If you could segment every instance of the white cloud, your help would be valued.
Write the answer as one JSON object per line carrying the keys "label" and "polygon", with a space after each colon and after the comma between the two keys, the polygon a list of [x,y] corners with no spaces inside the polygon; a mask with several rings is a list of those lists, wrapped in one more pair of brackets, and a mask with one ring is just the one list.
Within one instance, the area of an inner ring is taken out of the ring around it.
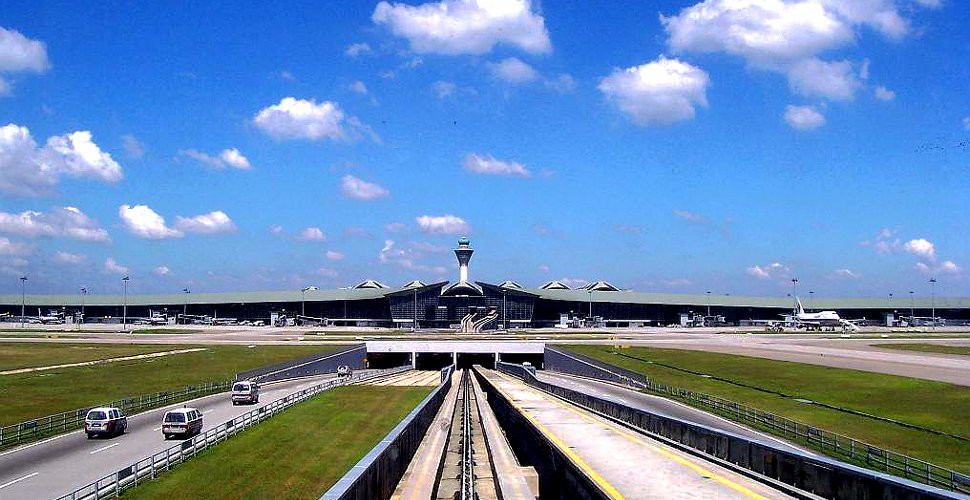
{"label": "white cloud", "polygon": [[82,263],[88,258],[84,255],[68,253],[69,252],[57,251],[54,257],[57,262],[64,264],[70,264],[74,265]]}
{"label": "white cloud", "polygon": [[939,265],[927,264],[923,262],[917,262],[914,267],[920,272],[929,276],[937,276],[943,274],[954,275],[958,275],[962,273],[962,268],[954,262],[948,260],[940,263]]}
{"label": "white cloud", "polygon": [[363,95],[368,95],[368,90],[365,84],[362,81],[358,80],[351,83],[349,87],[351,91]]}
{"label": "white cloud", "polygon": [[114,184],[122,179],[122,169],[107,153],[103,152],[91,139],[91,133],[87,131],[79,131],[59,136],[50,137],[44,147],[38,148],[27,128],[12,124],[0,127],[0,191],[17,196],[40,196],[51,195],[61,176],[67,176],[77,178],[92,178]]}
{"label": "white cloud", "polygon": [[253,119],[254,124],[275,139],[340,140],[350,140],[363,134],[371,137],[376,142],[380,139],[365,125],[353,116],[347,116],[336,102],[324,101],[318,104],[315,100],[297,99],[293,97],[285,97],[279,103],[260,110]]}
{"label": "white cloud", "polygon": [[531,176],[531,172],[522,164],[512,161],[504,161],[496,159],[490,155],[481,156],[474,153],[468,153],[463,162],[463,168],[467,171],[472,173],[490,175],[506,175],[517,176],[526,178]]}
{"label": "white cloud", "polygon": [[316,270],[315,273],[319,276],[329,278],[334,278],[339,275],[338,271],[331,268],[327,268],[323,267]]}
{"label": "white cloud", "polygon": [[540,272],[547,273],[550,271],[550,267],[544,264],[540,264],[537,268]]}
{"label": "white cloud", "polygon": [[373,12],[372,19],[374,23],[387,26],[393,34],[407,39],[412,50],[419,53],[462,54],[483,54],[489,52],[498,44],[513,46],[529,53],[537,54],[550,52],[552,48],[542,15],[533,14],[530,0],[511,0],[491,1],[469,0],[445,0],[414,6],[398,3],[380,2]]}
{"label": "white cloud", "polygon": [[684,210],[678,210],[674,209],[672,213],[676,216],[688,222],[695,224],[706,224],[707,220],[704,216],[699,214]]}
{"label": "white cloud", "polygon": [[549,89],[562,94],[572,93],[576,87],[576,83],[573,77],[569,74],[563,73],[554,79],[546,80],[544,85]]}
{"label": "white cloud", "polygon": [[607,98],[613,102],[637,124],[642,126],[667,124],[692,119],[695,115],[695,106],[707,107],[706,89],[711,84],[707,73],[700,69],[676,59],[669,59],[661,55],[656,61],[625,69],[615,69],[612,74],[602,79],[598,88]]}
{"label": "white cloud", "polygon": [[959,274],[962,272],[962,268],[955,263],[948,260],[941,263],[938,268],[938,273],[949,274]]}
{"label": "white cloud", "polygon": [[305,241],[314,241],[321,242],[326,240],[326,237],[324,233],[320,228],[316,227],[307,227],[300,231],[299,235],[297,237],[298,240]]}
{"label": "white cloud", "polygon": [[136,137],[130,134],[122,135],[122,145],[129,158],[138,159],[142,158],[144,155],[144,147]]}
{"label": "white cloud", "polygon": [[114,258],[108,257],[104,263],[104,271],[111,274],[121,274],[128,275],[130,269],[116,262]]}
{"label": "white cloud", "polygon": [[341,260],[345,258],[345,254],[337,251],[328,250],[325,255],[328,260],[333,261],[337,261]]}
{"label": "white cloud", "polygon": [[162,265],[163,266],[158,266],[153,269],[153,273],[158,276],[166,276],[170,274],[170,270],[169,267]]}
{"label": "white cloud", "polygon": [[673,278],[675,279],[662,280],[661,283],[666,286],[675,287],[688,286],[692,283],[689,279],[683,278]]}
{"label": "white cloud", "polygon": [[347,47],[344,53],[348,56],[356,58],[357,56],[372,54],[373,52],[372,48],[366,43],[354,43]]}
{"label": "white cloud", "polygon": [[788,72],[789,86],[794,93],[808,97],[821,97],[833,100],[849,101],[853,99],[855,92],[862,86],[853,70],[852,63],[848,61],[825,62],[817,58],[809,58],[794,64]]}
{"label": "white cloud", "polygon": [[423,215],[416,218],[419,229],[423,232],[431,234],[464,234],[470,232],[470,226],[466,221],[459,217],[452,215],[433,216]]}
{"label": "white cloud", "polygon": [[447,81],[435,81],[432,85],[432,90],[436,97],[442,100],[448,97],[453,95],[457,87],[455,83]]}
{"label": "white cloud", "polygon": [[784,278],[790,275],[790,268],[780,263],[776,262],[763,266],[755,265],[746,269],[747,274],[760,279],[775,279]]}
{"label": "white cloud", "polygon": [[6,80],[0,77],[0,97],[12,95],[12,84]]}
{"label": "white cloud", "polygon": [[441,273],[446,270],[440,266],[434,268],[419,261],[424,256],[420,251],[414,248],[401,248],[396,245],[395,241],[391,240],[385,240],[384,245],[378,254],[379,260],[382,264],[391,264],[411,271],[424,272],[431,272]]}
{"label": "white cloud", "polygon": [[511,57],[505,59],[498,63],[487,63],[487,67],[494,77],[512,84],[519,84],[532,81],[538,78],[538,74],[533,67],[515,57]]}
{"label": "white cloud", "polygon": [[17,256],[28,255],[33,252],[34,246],[20,242],[12,241],[9,239],[4,237],[0,237],[0,256]]}
{"label": "white cloud", "polygon": [[175,227],[179,230],[187,233],[208,234],[217,234],[228,233],[236,231],[236,226],[229,216],[224,211],[213,211],[208,213],[189,217],[176,216]]}
{"label": "white cloud", "polygon": [[902,247],[903,251],[907,252],[932,261],[936,259],[936,254],[935,245],[931,242],[922,238],[910,240],[904,243]]}
{"label": "white cloud", "polygon": [[385,225],[385,230],[392,233],[397,233],[404,232],[408,230],[407,225],[401,222],[390,223]]}
{"label": "white cloud", "polygon": [[875,98],[881,101],[891,101],[895,99],[896,95],[894,91],[890,90],[884,86],[879,86],[875,87],[874,94]]}
{"label": "white cloud", "polygon": [[390,194],[387,189],[375,183],[367,182],[352,175],[347,174],[341,180],[341,190],[343,194],[351,198],[368,201],[388,196]]}
{"label": "white cloud", "polygon": [[120,205],[118,212],[120,217],[124,225],[131,233],[140,238],[151,239],[179,238],[184,235],[181,231],[167,226],[164,218],[149,207],[145,205],[137,205],[133,206],[125,205]]}
{"label": "white cloud", "polygon": [[270,227],[270,233],[276,236],[281,236],[283,233],[283,227],[279,225],[274,225]]}
{"label": "white cloud", "polygon": [[970,130],[970,116],[966,117],[962,120],[963,125],[966,130]]}
{"label": "white cloud", "polygon": [[180,150],[179,155],[188,157],[198,161],[211,168],[221,170],[227,167],[243,170],[250,170],[252,166],[248,159],[244,156],[235,148],[223,150],[218,156],[213,156],[203,152],[198,151],[194,149]]}
{"label": "white cloud", "polygon": [[787,124],[796,129],[805,131],[817,129],[825,124],[826,120],[824,116],[812,106],[803,106],[787,105],[784,115],[784,119]]}
{"label": "white cloud", "polygon": [[0,72],[32,71],[38,73],[46,72],[50,66],[44,42],[27,38],[16,30],[10,30],[0,27]]}
{"label": "white cloud", "polygon": [[0,232],[29,237],[69,238],[83,241],[104,242],[110,241],[107,231],[101,228],[97,222],[86,215],[75,207],[54,208],[50,212],[25,211],[18,214],[5,212],[0,212]]}
{"label": "white cloud", "polygon": [[858,274],[849,269],[836,269],[831,274],[833,278],[842,279],[854,279],[858,278]]}

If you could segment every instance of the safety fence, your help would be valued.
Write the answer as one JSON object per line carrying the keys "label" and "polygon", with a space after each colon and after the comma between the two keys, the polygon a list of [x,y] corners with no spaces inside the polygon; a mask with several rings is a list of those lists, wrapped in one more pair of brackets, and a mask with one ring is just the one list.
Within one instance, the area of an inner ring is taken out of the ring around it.
{"label": "safety fence", "polygon": [[434,420],[450,388],[454,364],[441,370],[441,383],[342,478],[321,496],[321,500],[359,500],[386,499],[390,498],[409,465],[424,437],[428,428]]}
{"label": "safety fence", "polygon": [[615,382],[620,382],[635,388],[681,401],[695,407],[729,419],[735,422],[762,429],[772,434],[804,445],[833,457],[879,471],[945,489],[970,494],[970,476],[861,441],[723,398],[655,382],[642,375],[578,353],[566,352],[554,348],[546,347],[544,356],[546,365],[555,371]]}
{"label": "safety fence", "polygon": [[248,412],[194,437],[136,462],[59,498],[58,500],[96,500],[120,496],[125,491],[136,486],[142,482],[150,480],[191,458],[200,452],[225,440],[248,428],[276,415],[294,405],[334,387],[356,383],[379,377],[409,370],[410,366],[357,374],[347,377],[328,380],[322,383],[286,396]]}
{"label": "safety fence", "polygon": [[822,498],[843,499],[854,498],[915,499],[962,498],[953,492],[849,464],[826,457],[785,449],[779,449],[776,445],[724,431],[631,407],[591,395],[538,380],[531,372],[519,365],[497,363],[498,370],[522,379],[526,384],[592,411],[635,428],[672,445],[755,474]]}
{"label": "safety fence", "polygon": [[248,380],[263,383],[335,372],[339,366],[345,365],[352,369],[365,369],[366,344],[357,344],[334,351],[327,351],[269,366],[243,372],[237,374],[235,380]]}
{"label": "safety fence", "polygon": [[[21,444],[64,432],[80,429],[88,411],[97,406],[91,406],[38,418],[0,428],[0,448]],[[166,405],[230,390],[232,381],[221,381],[188,386],[179,390],[160,392],[152,394],[130,397],[100,405],[119,408],[126,414],[133,414]]]}

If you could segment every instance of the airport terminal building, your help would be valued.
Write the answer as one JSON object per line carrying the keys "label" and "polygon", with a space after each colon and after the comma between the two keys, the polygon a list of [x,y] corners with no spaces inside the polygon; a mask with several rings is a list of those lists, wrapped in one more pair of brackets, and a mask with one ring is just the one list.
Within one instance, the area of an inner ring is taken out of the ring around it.
{"label": "airport terminal building", "polygon": [[[118,296],[100,295],[0,295],[0,312],[10,321],[18,321],[23,309],[26,316],[59,315],[69,319],[80,319],[82,309],[85,323],[119,323],[124,315],[132,322],[163,318],[170,322],[219,323],[307,324],[409,328],[460,328],[466,331],[499,330],[518,328],[592,326],[707,326],[756,324],[780,320],[793,309],[792,297],[761,297],[705,294],[701,295],[650,293],[622,290],[603,280],[574,289],[555,280],[536,288],[526,288],[511,280],[497,284],[468,280],[468,267],[473,251],[467,238],[461,238],[455,251],[461,276],[454,284],[444,281],[430,284],[415,280],[394,288],[370,279],[351,287],[341,289],[214,293],[190,293]],[[817,310],[837,310],[843,318],[867,320],[870,324],[883,325],[905,316],[946,318],[948,324],[961,324],[970,319],[970,298],[918,297],[814,299],[804,306]]]}

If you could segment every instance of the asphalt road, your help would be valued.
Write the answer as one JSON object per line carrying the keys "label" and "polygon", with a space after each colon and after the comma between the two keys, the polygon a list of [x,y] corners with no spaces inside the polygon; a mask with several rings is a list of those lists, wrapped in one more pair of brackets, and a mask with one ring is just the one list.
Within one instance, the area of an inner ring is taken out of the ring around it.
{"label": "asphalt road", "polygon": [[539,370],[536,375],[539,380],[635,408],[725,431],[773,444],[782,449],[793,450],[812,455],[816,454],[775,437],[732,422],[722,417],[705,412],[675,401],[625,388],[612,384],[564,374]]}
{"label": "asphalt road", "polygon": [[[179,403],[129,417],[127,433],[117,437],[88,439],[80,430],[0,453],[0,499],[40,499],[55,498],[99,479],[139,460],[178,444],[178,439],[164,440],[160,430],[160,423],[165,411],[183,406]],[[184,403],[203,412],[204,431],[286,395],[313,386],[335,375],[328,375],[261,386],[260,405],[232,405],[226,392],[189,401]]]}

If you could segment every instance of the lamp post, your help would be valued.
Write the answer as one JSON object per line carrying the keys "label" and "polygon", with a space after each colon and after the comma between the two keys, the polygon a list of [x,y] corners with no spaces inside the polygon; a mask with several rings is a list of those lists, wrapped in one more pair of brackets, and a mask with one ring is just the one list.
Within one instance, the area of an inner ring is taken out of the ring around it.
{"label": "lamp post", "polygon": [[797,315],[797,304],[798,298],[797,300],[796,286],[799,281],[797,277],[793,277],[791,280],[792,284],[792,296],[794,301],[793,306],[793,315]]}
{"label": "lamp post", "polygon": [[184,297],[183,302],[183,307],[182,324],[186,324],[187,306],[187,295],[191,293],[189,289],[187,288],[183,288],[182,292]]}
{"label": "lamp post", "polygon": [[81,297],[81,313],[80,320],[78,325],[78,329],[80,330],[85,318],[85,308],[86,296],[88,292],[87,287],[80,287]]}
{"label": "lamp post", "polygon": [[123,315],[123,330],[127,330],[127,297],[128,283],[131,278],[127,275],[121,279],[124,281],[124,292]]}
{"label": "lamp post", "polygon": [[814,291],[809,290],[810,297],[809,304],[809,308],[812,312],[814,309]]}
{"label": "lamp post", "polygon": [[935,308],[935,284],[937,283],[937,279],[935,277],[928,280],[931,285],[931,317],[932,325],[934,326],[936,325]]}
{"label": "lamp post", "polygon": [[706,293],[707,297],[707,316],[710,317],[711,315],[711,293],[712,293],[709,289]]}
{"label": "lamp post", "polygon": [[592,319],[592,293],[593,293],[592,289],[588,290],[587,290],[589,297],[589,317],[591,321]]}
{"label": "lamp post", "polygon": [[307,291],[313,291],[318,290],[318,287],[312,285],[301,289],[302,294],[301,309],[301,316],[305,316],[305,295]]}
{"label": "lamp post", "polygon": [[507,290],[503,289],[503,330],[508,331],[507,324],[507,313],[506,315],[507,307]]}
{"label": "lamp post", "polygon": [[412,331],[417,331],[417,288],[413,288],[413,310],[412,327]]}
{"label": "lamp post", "polygon": [[914,291],[910,290],[909,292],[911,300],[911,315],[910,320],[909,322],[910,326],[914,326],[915,319],[914,306]]}
{"label": "lamp post", "polygon": [[25,275],[20,278],[22,285],[22,300],[21,323],[21,328],[25,328],[25,289],[26,283],[28,279],[26,275]]}

